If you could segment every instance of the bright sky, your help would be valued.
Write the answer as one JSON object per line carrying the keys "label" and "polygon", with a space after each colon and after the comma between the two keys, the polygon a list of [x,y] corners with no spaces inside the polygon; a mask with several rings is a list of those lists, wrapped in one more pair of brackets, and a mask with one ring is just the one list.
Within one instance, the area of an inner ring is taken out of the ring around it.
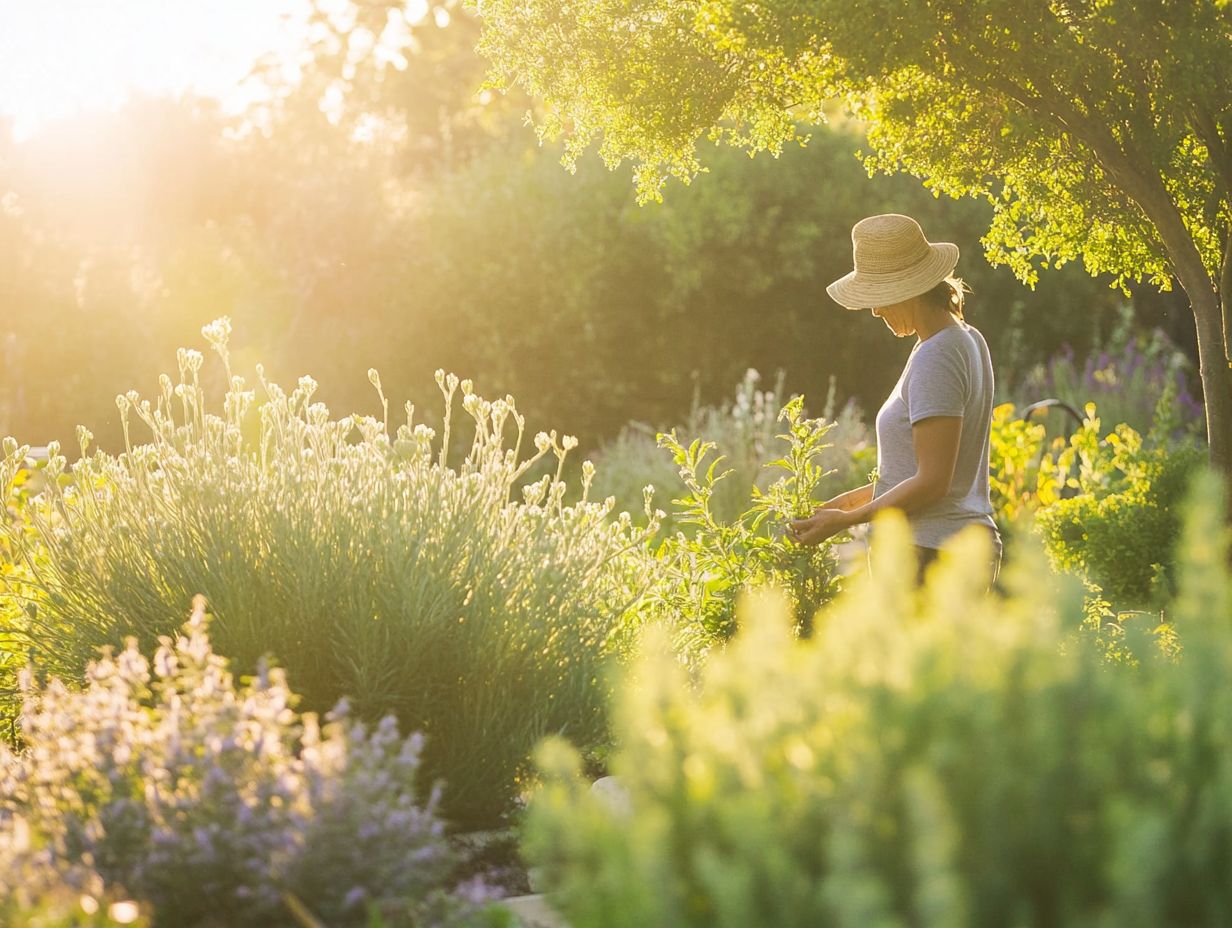
{"label": "bright sky", "polygon": [[116,108],[134,89],[157,95],[176,95],[188,90],[221,98],[226,106],[237,107],[245,100],[237,87],[255,60],[266,52],[286,53],[288,60],[299,42],[306,13],[306,0],[0,0],[0,114],[15,119],[17,137],[26,137],[44,123],[85,110]]}

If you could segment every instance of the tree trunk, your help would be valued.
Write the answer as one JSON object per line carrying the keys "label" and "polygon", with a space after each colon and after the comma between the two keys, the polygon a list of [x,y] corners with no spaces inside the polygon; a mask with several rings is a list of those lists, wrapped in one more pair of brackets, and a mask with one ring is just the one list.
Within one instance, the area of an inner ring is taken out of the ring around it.
{"label": "tree trunk", "polygon": [[[1185,226],[1180,213],[1157,174],[1136,169],[1130,157],[1096,138],[1092,147],[1103,166],[1152,221],[1159,233],[1177,279],[1188,297],[1195,317],[1211,465],[1232,485],[1232,381],[1223,301],[1232,300],[1232,289],[1208,273],[1193,239]],[[1226,259],[1219,275],[1224,281],[1230,275]]]}
{"label": "tree trunk", "polygon": [[[1224,309],[1219,295],[1211,288],[1204,288],[1202,292],[1194,292],[1187,288],[1197,327],[1201,382],[1203,389],[1211,464],[1232,482],[1232,370],[1225,352],[1225,334],[1223,330]],[[1223,294],[1223,303],[1232,300],[1232,294]]]}

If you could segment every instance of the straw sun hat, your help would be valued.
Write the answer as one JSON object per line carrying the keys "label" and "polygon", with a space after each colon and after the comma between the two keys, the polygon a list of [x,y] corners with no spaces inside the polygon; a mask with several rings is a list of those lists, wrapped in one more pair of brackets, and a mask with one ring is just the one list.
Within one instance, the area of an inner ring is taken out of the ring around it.
{"label": "straw sun hat", "polygon": [[926,292],[953,272],[959,256],[959,248],[951,243],[929,243],[916,220],[901,214],[883,214],[861,220],[852,229],[854,270],[827,287],[828,294],[838,303],[849,309],[863,309],[890,305]]}

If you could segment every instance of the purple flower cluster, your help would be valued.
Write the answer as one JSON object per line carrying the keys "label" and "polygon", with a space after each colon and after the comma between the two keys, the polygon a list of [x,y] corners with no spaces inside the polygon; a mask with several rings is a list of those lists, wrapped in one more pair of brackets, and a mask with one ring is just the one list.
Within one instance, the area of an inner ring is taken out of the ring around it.
{"label": "purple flower cluster", "polygon": [[1109,426],[1125,422],[1143,434],[1150,429],[1158,412],[1162,397],[1170,414],[1181,427],[1199,427],[1204,420],[1204,404],[1194,396],[1191,378],[1191,364],[1160,329],[1145,337],[1116,337],[1108,347],[1081,358],[1077,358],[1071,345],[1066,344],[1050,361],[1036,369],[1023,384],[1031,399],[1057,397],[1081,409],[1087,402],[1094,402],[1103,421]]}
{"label": "purple flower cluster", "polygon": [[330,926],[365,925],[375,907],[389,924],[462,924],[491,898],[483,887],[468,886],[451,895],[443,890],[455,861],[436,811],[438,792],[421,804],[414,793],[423,738],[401,738],[391,717],[370,732],[340,705],[321,725],[313,715],[298,716],[282,671],[266,667],[238,688],[222,659],[211,650],[202,600],[198,600],[192,617],[177,640],[163,639],[151,665],[132,642],[118,655],[105,654],[90,666],[83,690],[71,691],[57,680],[39,688],[25,675],[22,730],[26,748],[19,754],[0,746],[0,845],[16,845],[15,835],[34,835],[22,862],[66,874],[90,867],[108,887],[119,887],[152,905],[158,925],[278,926],[295,924],[289,907],[300,907]]}

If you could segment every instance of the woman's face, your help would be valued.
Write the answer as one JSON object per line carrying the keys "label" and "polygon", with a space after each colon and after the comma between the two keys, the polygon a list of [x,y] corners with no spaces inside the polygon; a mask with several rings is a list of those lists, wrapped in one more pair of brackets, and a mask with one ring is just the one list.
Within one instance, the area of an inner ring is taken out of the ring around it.
{"label": "woman's face", "polygon": [[871,311],[874,316],[881,318],[896,337],[905,337],[916,333],[916,328],[914,308],[914,298],[881,307],[874,307]]}

